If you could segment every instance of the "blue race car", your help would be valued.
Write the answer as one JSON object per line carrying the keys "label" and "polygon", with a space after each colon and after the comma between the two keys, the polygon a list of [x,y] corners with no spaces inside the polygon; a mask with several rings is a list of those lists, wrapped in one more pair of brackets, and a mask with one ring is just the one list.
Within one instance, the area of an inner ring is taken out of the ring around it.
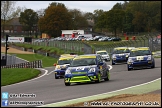
{"label": "blue race car", "polygon": [[[112,55],[112,65],[115,65],[117,63],[121,63],[125,62],[126,63],[130,54],[130,49],[131,51],[132,47],[128,48],[130,47],[116,47],[118,48],[114,48]],[[133,46],[133,48],[134,48],[134,47]]]}
{"label": "blue race car", "polygon": [[107,66],[106,62],[103,61],[101,55],[97,54],[89,54],[85,55],[80,55],[74,58],[72,61],[70,65],[65,72],[64,82],[66,86],[68,86],[72,83],[90,82],[100,82],[102,78],[103,79],[106,81],[108,81],[110,79],[109,70],[108,66]]}
{"label": "blue race car", "polygon": [[132,49],[130,53],[130,56],[127,62],[127,67],[128,71],[129,71],[136,68],[149,68],[147,67],[154,68],[155,66],[155,61],[153,56],[149,48],[147,47],[140,47],[138,48]]}

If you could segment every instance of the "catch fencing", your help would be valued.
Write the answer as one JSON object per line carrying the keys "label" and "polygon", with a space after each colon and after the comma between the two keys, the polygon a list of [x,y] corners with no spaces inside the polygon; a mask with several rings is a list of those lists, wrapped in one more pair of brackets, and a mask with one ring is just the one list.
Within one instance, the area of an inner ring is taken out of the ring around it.
{"label": "catch fencing", "polygon": [[[152,33],[146,34],[142,36],[138,34],[138,36],[137,34],[133,40],[133,36],[128,36],[129,39],[127,40],[117,41],[113,41],[113,44],[98,45],[97,42],[94,41],[94,44],[90,46],[88,43],[90,42],[85,40],[83,41],[69,41],[63,40],[59,41],[53,40],[55,41],[47,41],[49,40],[42,42],[32,42],[33,45],[42,46],[56,47],[65,50],[65,53],[66,53],[66,51],[71,50],[71,51],[84,52],[84,54],[88,54],[95,53],[95,51],[100,50],[105,50],[109,53],[111,53],[115,47],[148,47],[152,50],[150,51],[161,51],[161,38],[157,38],[158,35],[162,33],[159,32],[155,32],[157,33]],[[109,42],[108,40],[107,42]]]}
{"label": "catch fencing", "polygon": [[84,46],[84,44],[82,42],[78,41],[64,41],[66,40],[59,41],[53,40],[55,41],[51,41],[39,42],[32,42],[33,45],[42,46],[56,47],[62,49],[66,50],[65,51],[65,52],[69,50],[80,52],[84,52],[84,48],[83,50]]}
{"label": "catch fencing", "polygon": [[35,61],[23,63],[10,65],[2,66],[0,67],[2,68],[42,68],[43,67],[42,64],[42,60],[37,60]]}
{"label": "catch fencing", "polygon": [[135,36],[135,38],[133,41],[133,37],[129,37],[129,40],[125,40],[118,42],[120,41],[114,41],[114,44],[102,45],[94,45],[93,53],[98,50],[105,50],[110,53],[112,52],[115,47],[149,47],[152,52],[159,51],[161,51],[161,38],[158,38],[158,35],[161,33],[149,33],[149,34],[141,36]]}

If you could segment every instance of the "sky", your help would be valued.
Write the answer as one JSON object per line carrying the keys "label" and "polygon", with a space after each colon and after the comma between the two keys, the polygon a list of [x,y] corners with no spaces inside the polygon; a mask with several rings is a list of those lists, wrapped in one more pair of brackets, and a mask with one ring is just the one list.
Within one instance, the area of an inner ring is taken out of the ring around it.
{"label": "sky", "polygon": [[101,9],[104,11],[108,11],[111,10],[112,7],[117,3],[123,3],[123,1],[17,1],[16,4],[16,6],[25,7],[28,9],[32,9],[32,10],[36,11],[40,9],[44,9],[48,7],[50,3],[55,2],[59,3],[63,3],[68,9],[78,9],[83,12],[92,12],[92,14],[94,10]]}

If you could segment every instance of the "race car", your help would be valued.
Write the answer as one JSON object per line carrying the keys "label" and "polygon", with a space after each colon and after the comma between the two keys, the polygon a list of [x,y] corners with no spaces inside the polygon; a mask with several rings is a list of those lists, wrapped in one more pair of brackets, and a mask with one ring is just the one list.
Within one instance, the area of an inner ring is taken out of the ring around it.
{"label": "race car", "polygon": [[97,54],[88,54],[84,55],[80,55],[74,58],[71,63],[70,65],[65,72],[64,82],[66,86],[70,86],[72,82],[73,83],[79,83],[92,82],[96,82],[98,83],[102,80],[100,79],[105,79],[103,80],[108,81],[110,78],[109,69],[106,63],[102,60],[101,55]]}
{"label": "race car", "polygon": [[59,56],[61,57],[72,56],[76,56],[78,54],[74,53],[69,53],[71,54],[63,54]]}
{"label": "race car", "polygon": [[55,68],[54,73],[55,71],[55,79],[57,79],[61,77],[64,77],[65,73],[65,71],[70,64],[72,60],[76,55],[67,55],[65,56],[61,56],[57,62],[57,63],[54,64]]}
{"label": "race car", "polygon": [[155,66],[155,61],[153,56],[152,53],[148,47],[137,47],[139,48],[132,49],[130,53],[130,56],[127,62],[127,67],[128,71],[129,71],[136,68],[149,68],[147,67],[154,68]]}
{"label": "race car", "polygon": [[119,63],[125,62],[126,63],[130,54],[130,50],[134,48],[135,47],[118,47],[114,48],[114,49],[112,53],[112,65],[116,65],[114,64]]}
{"label": "race car", "polygon": [[105,61],[110,61],[110,57],[107,51],[106,50],[102,50],[100,51],[96,51],[96,54],[100,54]]}
{"label": "race car", "polygon": [[135,48],[136,47],[126,47],[130,50],[131,50]]}

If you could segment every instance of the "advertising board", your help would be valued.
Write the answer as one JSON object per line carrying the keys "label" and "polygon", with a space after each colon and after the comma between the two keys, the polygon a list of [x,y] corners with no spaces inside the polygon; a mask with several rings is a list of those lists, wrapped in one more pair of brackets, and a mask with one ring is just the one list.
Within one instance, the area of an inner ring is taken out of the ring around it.
{"label": "advertising board", "polygon": [[8,37],[8,42],[24,42],[24,37]]}

